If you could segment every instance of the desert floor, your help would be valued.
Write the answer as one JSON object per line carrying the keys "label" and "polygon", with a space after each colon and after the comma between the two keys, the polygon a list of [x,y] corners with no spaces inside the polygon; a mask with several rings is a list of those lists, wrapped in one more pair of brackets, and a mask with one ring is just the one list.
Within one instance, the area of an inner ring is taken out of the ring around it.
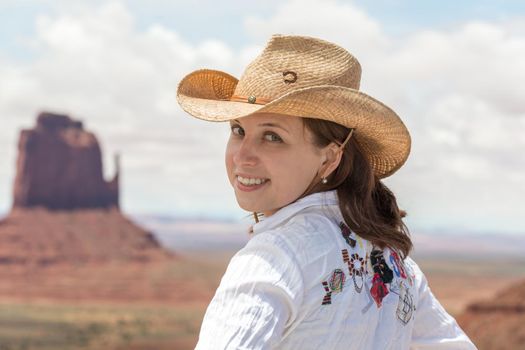
{"label": "desert floor", "polygon": [[[118,266],[87,270],[78,267],[74,274],[59,269],[51,273],[18,273],[14,270],[0,272],[0,350],[27,349],[132,349],[136,350],[157,349],[194,349],[201,321],[207,305],[233,252],[186,252],[168,266],[155,267],[141,274],[135,267],[123,272]],[[437,256],[415,257],[428,278],[433,292],[451,314],[458,315],[468,303],[494,296],[497,291],[525,277],[525,260],[517,258]],[[145,275],[148,281],[144,284]]]}

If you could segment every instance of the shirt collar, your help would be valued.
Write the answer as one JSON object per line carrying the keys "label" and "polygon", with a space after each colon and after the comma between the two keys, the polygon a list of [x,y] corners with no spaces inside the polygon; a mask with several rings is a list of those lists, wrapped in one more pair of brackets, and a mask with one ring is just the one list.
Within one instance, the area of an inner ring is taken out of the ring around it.
{"label": "shirt collar", "polygon": [[264,219],[252,226],[254,235],[255,234],[275,228],[289,219],[297,213],[306,208],[316,206],[329,206],[338,205],[338,199],[336,189],[331,191],[321,192],[314,193],[299,199],[292,203],[280,209],[272,215]]}

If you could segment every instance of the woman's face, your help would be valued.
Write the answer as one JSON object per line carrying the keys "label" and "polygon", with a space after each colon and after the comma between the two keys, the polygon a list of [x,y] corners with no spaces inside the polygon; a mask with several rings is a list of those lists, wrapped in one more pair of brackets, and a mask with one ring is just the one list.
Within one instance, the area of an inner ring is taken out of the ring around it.
{"label": "woman's face", "polygon": [[248,211],[261,212],[268,216],[299,198],[306,190],[318,173],[326,159],[325,152],[313,144],[313,134],[304,126],[301,118],[267,113],[260,113],[231,121],[231,132],[226,151],[226,164],[229,180],[234,189],[237,200],[241,208]]}

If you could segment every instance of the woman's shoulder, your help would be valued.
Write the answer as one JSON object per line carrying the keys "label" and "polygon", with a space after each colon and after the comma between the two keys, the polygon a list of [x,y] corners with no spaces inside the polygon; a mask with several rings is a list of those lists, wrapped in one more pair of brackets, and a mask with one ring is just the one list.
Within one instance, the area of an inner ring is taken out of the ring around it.
{"label": "woman's shoulder", "polygon": [[422,285],[426,285],[428,283],[426,279],[426,277],[424,273],[417,262],[412,258],[412,257],[408,256],[407,257],[403,259],[403,261],[404,265],[409,272],[413,280],[415,285],[420,289]]}

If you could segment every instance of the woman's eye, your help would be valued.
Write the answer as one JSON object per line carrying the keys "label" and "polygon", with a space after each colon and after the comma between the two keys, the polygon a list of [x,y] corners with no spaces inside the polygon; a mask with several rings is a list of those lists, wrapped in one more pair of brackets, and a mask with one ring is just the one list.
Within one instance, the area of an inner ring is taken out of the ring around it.
{"label": "woman's eye", "polygon": [[264,135],[265,140],[272,142],[283,142],[283,140],[276,134],[272,133],[268,133]]}
{"label": "woman's eye", "polygon": [[232,135],[233,134],[239,136],[244,136],[244,131],[240,126],[236,125],[232,125],[231,128]]}

